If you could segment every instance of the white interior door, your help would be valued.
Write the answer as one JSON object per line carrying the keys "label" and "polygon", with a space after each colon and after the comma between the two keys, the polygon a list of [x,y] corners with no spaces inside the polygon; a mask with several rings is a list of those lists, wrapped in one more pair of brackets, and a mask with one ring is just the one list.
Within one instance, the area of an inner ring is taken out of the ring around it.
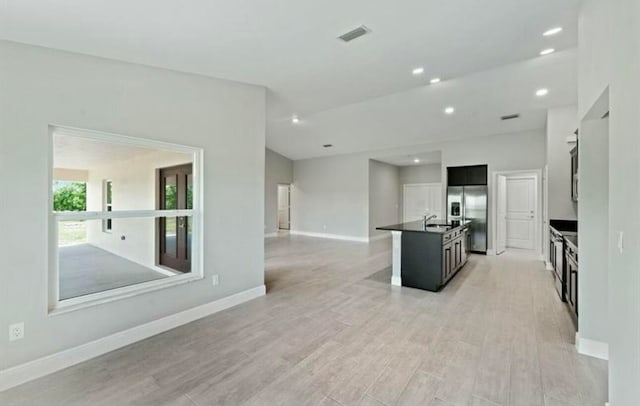
{"label": "white interior door", "polygon": [[524,177],[522,178],[507,178],[506,181],[506,246],[516,248],[531,249],[535,249],[535,225],[536,221],[535,217],[536,207],[536,179],[533,177]]}
{"label": "white interior door", "polygon": [[278,185],[278,229],[285,230],[290,230],[290,185]]}
{"label": "white interior door", "polygon": [[496,253],[498,255],[502,253],[506,250],[507,234],[507,178],[503,175],[498,175],[497,180],[497,230]]}
{"label": "white interior door", "polygon": [[428,193],[430,205],[430,210],[429,215],[436,215],[438,220],[444,220],[443,211],[443,192],[441,184],[433,184],[428,186]]}
{"label": "white interior door", "polygon": [[420,220],[425,215],[436,215],[438,219],[442,219],[443,214],[442,209],[442,188],[441,184],[404,184],[403,201],[403,222],[408,222]]}

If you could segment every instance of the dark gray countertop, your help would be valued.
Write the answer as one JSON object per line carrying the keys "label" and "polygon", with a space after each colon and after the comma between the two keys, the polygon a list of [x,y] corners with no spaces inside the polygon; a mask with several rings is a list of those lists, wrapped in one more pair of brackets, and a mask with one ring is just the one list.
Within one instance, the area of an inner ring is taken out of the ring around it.
{"label": "dark gray countertop", "polygon": [[425,228],[422,221],[416,221],[412,222],[404,223],[375,228],[378,230],[410,232],[431,233],[443,234],[469,225],[472,221],[467,221],[463,222],[457,221],[444,222],[440,221],[429,222],[427,227]]}
{"label": "dark gray countertop", "polygon": [[568,235],[564,233],[562,233],[565,240],[568,244],[573,245],[573,248],[576,249],[578,248],[578,238],[577,233],[573,233],[570,235]]}
{"label": "dark gray countertop", "polygon": [[[551,228],[561,235],[568,244],[572,245],[574,249],[578,249],[578,232],[576,231],[577,227],[577,222],[572,226],[564,227],[568,221],[563,222],[565,223],[550,223]],[[567,230],[566,228],[572,228],[571,230]]]}

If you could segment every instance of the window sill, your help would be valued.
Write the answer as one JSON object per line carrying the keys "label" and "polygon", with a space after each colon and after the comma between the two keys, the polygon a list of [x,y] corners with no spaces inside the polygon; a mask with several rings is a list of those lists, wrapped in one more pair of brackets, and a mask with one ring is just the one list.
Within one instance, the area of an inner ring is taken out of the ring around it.
{"label": "window sill", "polygon": [[60,301],[53,307],[49,309],[49,316],[55,316],[72,312],[104,304],[129,298],[160,290],[185,284],[190,283],[204,279],[203,275],[198,273],[191,273],[182,275],[174,276],[170,278],[151,281],[87,295]]}

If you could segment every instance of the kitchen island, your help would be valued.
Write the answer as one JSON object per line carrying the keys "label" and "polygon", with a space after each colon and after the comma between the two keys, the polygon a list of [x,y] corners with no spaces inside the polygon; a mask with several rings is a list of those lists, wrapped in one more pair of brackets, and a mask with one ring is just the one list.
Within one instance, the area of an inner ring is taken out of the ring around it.
{"label": "kitchen island", "polygon": [[392,285],[403,286],[438,292],[464,265],[468,258],[470,243],[470,235],[468,231],[471,223],[470,221],[436,222],[424,224],[422,220],[376,228],[380,230],[391,231],[393,239],[392,260]]}

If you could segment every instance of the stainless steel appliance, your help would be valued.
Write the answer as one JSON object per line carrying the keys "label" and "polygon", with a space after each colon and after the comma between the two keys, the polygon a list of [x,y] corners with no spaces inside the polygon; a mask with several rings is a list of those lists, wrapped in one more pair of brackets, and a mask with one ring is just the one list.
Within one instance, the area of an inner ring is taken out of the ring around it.
{"label": "stainless steel appliance", "polygon": [[463,221],[467,220],[471,221],[470,232],[470,251],[478,253],[482,253],[486,254],[487,248],[487,220],[488,214],[487,210],[488,190],[487,186],[449,186],[447,190],[447,213],[449,221],[461,220]]}
{"label": "stainless steel appliance", "polygon": [[557,231],[551,226],[549,239],[550,241],[550,262],[552,266],[555,285],[557,291],[562,301],[566,303],[566,282],[564,262],[564,239],[561,233]]}

